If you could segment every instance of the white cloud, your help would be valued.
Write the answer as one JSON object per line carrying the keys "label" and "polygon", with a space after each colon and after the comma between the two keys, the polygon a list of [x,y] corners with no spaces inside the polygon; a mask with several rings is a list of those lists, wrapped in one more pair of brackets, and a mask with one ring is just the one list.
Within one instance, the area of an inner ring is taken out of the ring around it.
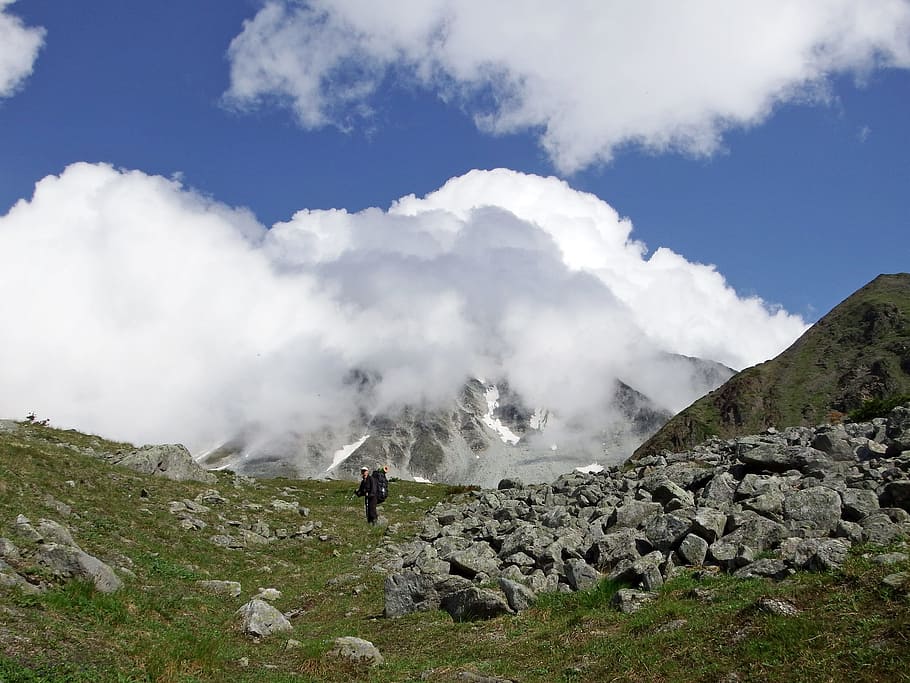
{"label": "white cloud", "polygon": [[[289,428],[308,429],[349,416],[354,400],[345,378],[351,367],[367,368],[382,375],[375,397],[379,408],[409,401],[451,400],[467,376],[506,377],[531,404],[591,412],[618,376],[634,386],[662,387],[652,375],[654,354],[663,350],[710,358],[738,367],[773,357],[806,328],[802,320],[754,299],[740,299],[712,267],[694,264],[665,249],[650,255],[631,237],[632,225],[595,196],[577,192],[562,181],[505,170],[470,172],[423,198],[403,197],[388,210],[370,209],[360,212],[303,210],[268,231],[249,213],[200,196],[175,180],[81,162],[38,182],[32,199],[19,201],[0,221],[0,379],[0,415],[20,417],[31,411],[54,422],[133,441],[181,441],[196,451],[253,424],[266,434]],[[655,397],[674,409],[694,397],[670,394]]]}
{"label": "white cloud", "polygon": [[230,44],[231,84],[226,99],[239,107],[253,107],[270,100],[289,105],[306,129],[332,125],[348,129],[372,115],[371,96],[390,83],[417,83],[466,108],[481,128],[496,134],[533,130],[558,169],[568,172],[611,158],[616,148],[630,143],[660,152],[671,149],[704,156],[717,151],[726,129],[759,125],[779,103],[827,100],[830,76],[847,71],[861,75],[881,66],[910,68],[910,3],[906,0],[817,0],[759,0],[732,3],[725,0],[699,0],[683,3],[643,0],[633,3],[597,0],[568,3],[519,0],[502,0],[494,3],[405,0],[377,3],[366,0],[270,0]]}
{"label": "white cloud", "polygon": [[7,13],[7,8],[15,0],[0,0],[0,98],[8,97],[15,93],[24,81],[31,73],[39,51],[44,42],[45,29],[40,27],[26,27],[18,17]]}

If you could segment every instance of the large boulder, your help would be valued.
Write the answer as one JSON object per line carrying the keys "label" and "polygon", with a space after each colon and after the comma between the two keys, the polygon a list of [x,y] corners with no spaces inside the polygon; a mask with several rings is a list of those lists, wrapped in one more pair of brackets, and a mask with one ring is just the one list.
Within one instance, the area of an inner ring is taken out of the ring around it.
{"label": "large boulder", "polygon": [[38,564],[44,566],[56,577],[64,579],[83,579],[92,582],[97,590],[103,593],[113,593],[122,586],[122,582],[108,565],[95,557],[74,546],[51,543],[38,545],[35,555],[35,559]]}
{"label": "large boulder", "polygon": [[113,462],[146,474],[156,475],[177,481],[185,481],[189,480],[207,483],[216,483],[217,479],[215,475],[196,463],[189,452],[182,444],[169,444],[167,445],[146,445],[117,458]]}
{"label": "large boulder", "polygon": [[820,486],[816,486],[791,492],[785,495],[783,506],[783,512],[786,519],[791,522],[809,522],[817,529],[828,531],[835,529],[841,517],[842,507],[840,494],[832,489]]}
{"label": "large boulder", "polygon": [[418,611],[430,611],[439,609],[443,598],[451,593],[468,588],[472,585],[468,578],[452,575],[435,575],[421,574],[411,571],[406,571],[388,576],[385,581],[385,616],[391,618],[403,616]]}
{"label": "large boulder", "polygon": [[244,633],[258,637],[264,637],[276,633],[293,630],[292,626],[285,616],[273,606],[261,599],[252,599],[235,612],[240,617],[241,629]]}

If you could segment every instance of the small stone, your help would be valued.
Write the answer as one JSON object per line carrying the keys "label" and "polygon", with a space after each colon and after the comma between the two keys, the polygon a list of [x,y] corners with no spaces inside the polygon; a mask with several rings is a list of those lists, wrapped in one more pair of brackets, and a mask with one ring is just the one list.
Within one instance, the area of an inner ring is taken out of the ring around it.
{"label": "small stone", "polygon": [[799,614],[800,610],[793,604],[785,600],[773,598],[763,597],[757,602],[758,610],[778,616],[794,616]]}

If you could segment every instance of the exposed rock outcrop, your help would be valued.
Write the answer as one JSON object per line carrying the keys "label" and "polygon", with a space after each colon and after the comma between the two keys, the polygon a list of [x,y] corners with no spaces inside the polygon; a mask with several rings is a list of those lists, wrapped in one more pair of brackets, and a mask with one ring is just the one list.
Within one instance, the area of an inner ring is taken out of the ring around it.
{"label": "exposed rock outcrop", "polygon": [[[684,566],[711,566],[745,577],[754,576],[781,579],[798,570],[825,571],[841,566],[854,542],[886,545],[910,536],[910,450],[904,449],[907,406],[872,422],[808,428],[800,427],[726,440],[714,439],[688,452],[649,456],[625,467],[617,466],[596,474],[570,473],[549,484],[473,492],[463,504],[440,504],[428,513],[418,540],[385,547],[385,565],[393,569],[386,581],[386,616],[395,617],[417,610],[448,608],[471,596],[478,598],[477,586],[498,579],[505,593],[504,609],[474,609],[485,616],[526,608],[535,592],[588,589],[604,577],[652,591]],[[455,618],[464,618],[465,610],[449,609]],[[518,599],[515,584],[524,587]],[[626,602],[639,600],[630,593]]]}
{"label": "exposed rock outcrop", "polygon": [[0,549],[3,558],[0,562],[0,580],[4,585],[17,586],[27,592],[37,592],[47,587],[44,582],[34,583],[28,579],[34,574],[33,568],[41,568],[56,580],[63,581],[79,579],[91,582],[99,592],[112,593],[122,587],[122,581],[108,564],[86,552],[76,544],[69,529],[55,521],[44,519],[39,521],[37,528],[22,514],[16,518],[13,529],[18,545],[9,539],[0,538]]}

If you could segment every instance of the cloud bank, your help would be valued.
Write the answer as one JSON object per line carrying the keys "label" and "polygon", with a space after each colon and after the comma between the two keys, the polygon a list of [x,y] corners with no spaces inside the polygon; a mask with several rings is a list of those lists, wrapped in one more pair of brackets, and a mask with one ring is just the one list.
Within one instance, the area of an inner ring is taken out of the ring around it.
{"label": "cloud bank", "polygon": [[275,102],[292,109],[303,128],[332,126],[347,130],[371,118],[375,94],[383,88],[420,86],[465,109],[481,129],[496,134],[533,131],[558,170],[569,172],[610,159],[620,146],[632,144],[654,151],[674,150],[698,156],[716,153],[726,130],[760,124],[783,102],[827,101],[831,76],[846,72],[862,76],[879,67],[910,68],[910,3],[906,0],[817,0],[759,0],[732,3],[722,0],[673,3],[651,0],[629,3],[598,0],[568,3],[510,0],[493,3],[411,0],[377,3],[366,0],[269,0],[230,44],[231,82],[225,99],[241,109]]}
{"label": "cloud bank", "polygon": [[804,321],[755,298],[739,298],[712,266],[691,263],[665,248],[650,253],[632,237],[632,224],[595,196],[575,191],[563,181],[504,170],[469,172],[425,197],[405,196],[386,210],[304,210],[268,229],[246,210],[225,206],[170,179],[80,162],[37,183],[32,198],[20,200],[0,221],[0,349],[0,415],[21,418],[31,410],[53,422],[135,442],[181,441],[197,452],[252,425],[261,433],[291,428],[314,429],[349,415],[355,404],[349,371],[363,368],[383,378],[375,390],[376,409],[451,400],[467,377],[506,378],[531,404],[587,411],[611,390],[610,377],[655,390],[654,397],[672,409],[681,408],[679,396],[659,395],[660,380],[648,374],[654,354],[667,351],[711,359],[739,368],[775,356],[806,328]]}
{"label": "cloud bank", "polygon": [[0,99],[13,95],[32,72],[38,53],[44,42],[45,29],[40,27],[25,27],[18,17],[8,13],[7,9],[14,0],[0,0]]}

